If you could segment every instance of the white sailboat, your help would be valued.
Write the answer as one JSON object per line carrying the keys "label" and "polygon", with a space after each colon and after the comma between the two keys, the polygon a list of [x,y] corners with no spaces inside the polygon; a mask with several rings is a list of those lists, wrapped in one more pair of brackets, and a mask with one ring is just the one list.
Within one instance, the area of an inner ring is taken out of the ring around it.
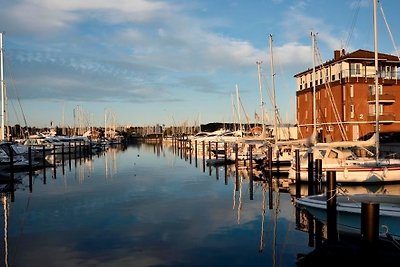
{"label": "white sailboat", "polygon": [[[273,108],[273,127],[274,137],[272,141],[267,141],[266,147],[272,147],[272,167],[274,171],[278,171],[281,173],[289,171],[293,157],[292,149],[294,144],[292,140],[280,140],[278,128],[278,121],[279,123],[278,114],[278,110],[276,100],[275,80],[275,76],[273,56],[273,41],[272,36],[270,33],[269,38],[270,65],[271,75],[272,93],[271,100]],[[295,141],[296,144],[299,141]],[[267,151],[264,152],[267,153]]]}

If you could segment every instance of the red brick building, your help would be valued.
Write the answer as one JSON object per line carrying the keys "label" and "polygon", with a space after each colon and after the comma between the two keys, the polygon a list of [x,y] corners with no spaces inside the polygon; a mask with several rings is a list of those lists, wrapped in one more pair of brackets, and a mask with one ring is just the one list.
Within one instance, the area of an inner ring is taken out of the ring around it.
{"label": "red brick building", "polygon": [[[296,86],[298,137],[305,138],[312,135],[314,126],[313,107],[313,77],[315,77],[315,85],[316,127],[319,140],[327,142],[334,141],[355,140],[375,130],[375,87],[374,78],[375,74],[374,59],[374,52],[363,50],[359,50],[345,54],[343,50],[334,52],[334,59],[315,67],[315,73],[312,68],[295,75],[296,81]],[[378,58],[379,104],[378,113],[379,111],[380,132],[400,132],[400,105],[400,59],[396,56],[379,53]]]}

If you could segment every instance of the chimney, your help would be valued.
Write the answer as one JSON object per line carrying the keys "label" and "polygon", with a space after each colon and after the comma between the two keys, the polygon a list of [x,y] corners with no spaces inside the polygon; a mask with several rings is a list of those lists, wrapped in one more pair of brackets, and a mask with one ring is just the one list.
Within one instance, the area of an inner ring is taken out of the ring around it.
{"label": "chimney", "polygon": [[338,60],[341,56],[341,51],[339,50],[334,50],[334,60]]}
{"label": "chimney", "polygon": [[334,60],[337,60],[341,57],[345,55],[345,50],[343,49],[339,50],[335,50],[334,53]]}

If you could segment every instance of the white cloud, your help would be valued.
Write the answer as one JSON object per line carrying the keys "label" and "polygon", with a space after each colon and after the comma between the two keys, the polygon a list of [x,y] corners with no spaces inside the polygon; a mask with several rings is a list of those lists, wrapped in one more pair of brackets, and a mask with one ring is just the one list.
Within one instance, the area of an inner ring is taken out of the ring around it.
{"label": "white cloud", "polygon": [[12,21],[14,25],[9,28],[26,33],[40,34],[44,35],[57,32],[57,31],[69,29],[74,23],[78,23],[90,19],[100,21],[106,24],[116,24],[130,22],[144,22],[158,19],[165,16],[175,8],[166,2],[160,1],[136,0],[115,0],[111,1],[105,0],[87,0],[83,1],[77,0],[60,0],[56,1],[50,0],[23,0],[13,4],[8,4],[8,7],[0,9],[1,22]]}

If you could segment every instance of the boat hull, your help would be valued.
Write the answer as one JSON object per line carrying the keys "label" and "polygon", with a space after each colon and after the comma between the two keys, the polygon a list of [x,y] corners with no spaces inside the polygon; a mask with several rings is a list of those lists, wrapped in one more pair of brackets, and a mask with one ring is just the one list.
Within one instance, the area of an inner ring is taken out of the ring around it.
{"label": "boat hull", "polygon": [[[331,167],[322,167],[322,182],[326,182],[327,172],[330,171],[334,171],[336,174],[336,182],[341,183],[364,183],[368,184],[373,183],[400,183],[400,166],[392,166],[376,166],[375,167],[359,166]],[[300,168],[300,182],[308,182],[308,168]],[[289,177],[294,183],[296,178],[296,170],[292,167],[289,171]]]}
{"label": "boat hull", "polygon": [[[389,234],[395,238],[400,239],[400,195],[370,194],[342,195],[339,194],[336,196],[337,222],[341,230],[360,233],[361,225],[361,202],[372,203],[378,203],[380,208],[379,213],[379,230],[381,235]],[[323,222],[327,222],[327,204],[326,195],[322,194],[323,195],[318,195],[299,198],[296,201],[296,206],[305,209],[317,219]]]}

